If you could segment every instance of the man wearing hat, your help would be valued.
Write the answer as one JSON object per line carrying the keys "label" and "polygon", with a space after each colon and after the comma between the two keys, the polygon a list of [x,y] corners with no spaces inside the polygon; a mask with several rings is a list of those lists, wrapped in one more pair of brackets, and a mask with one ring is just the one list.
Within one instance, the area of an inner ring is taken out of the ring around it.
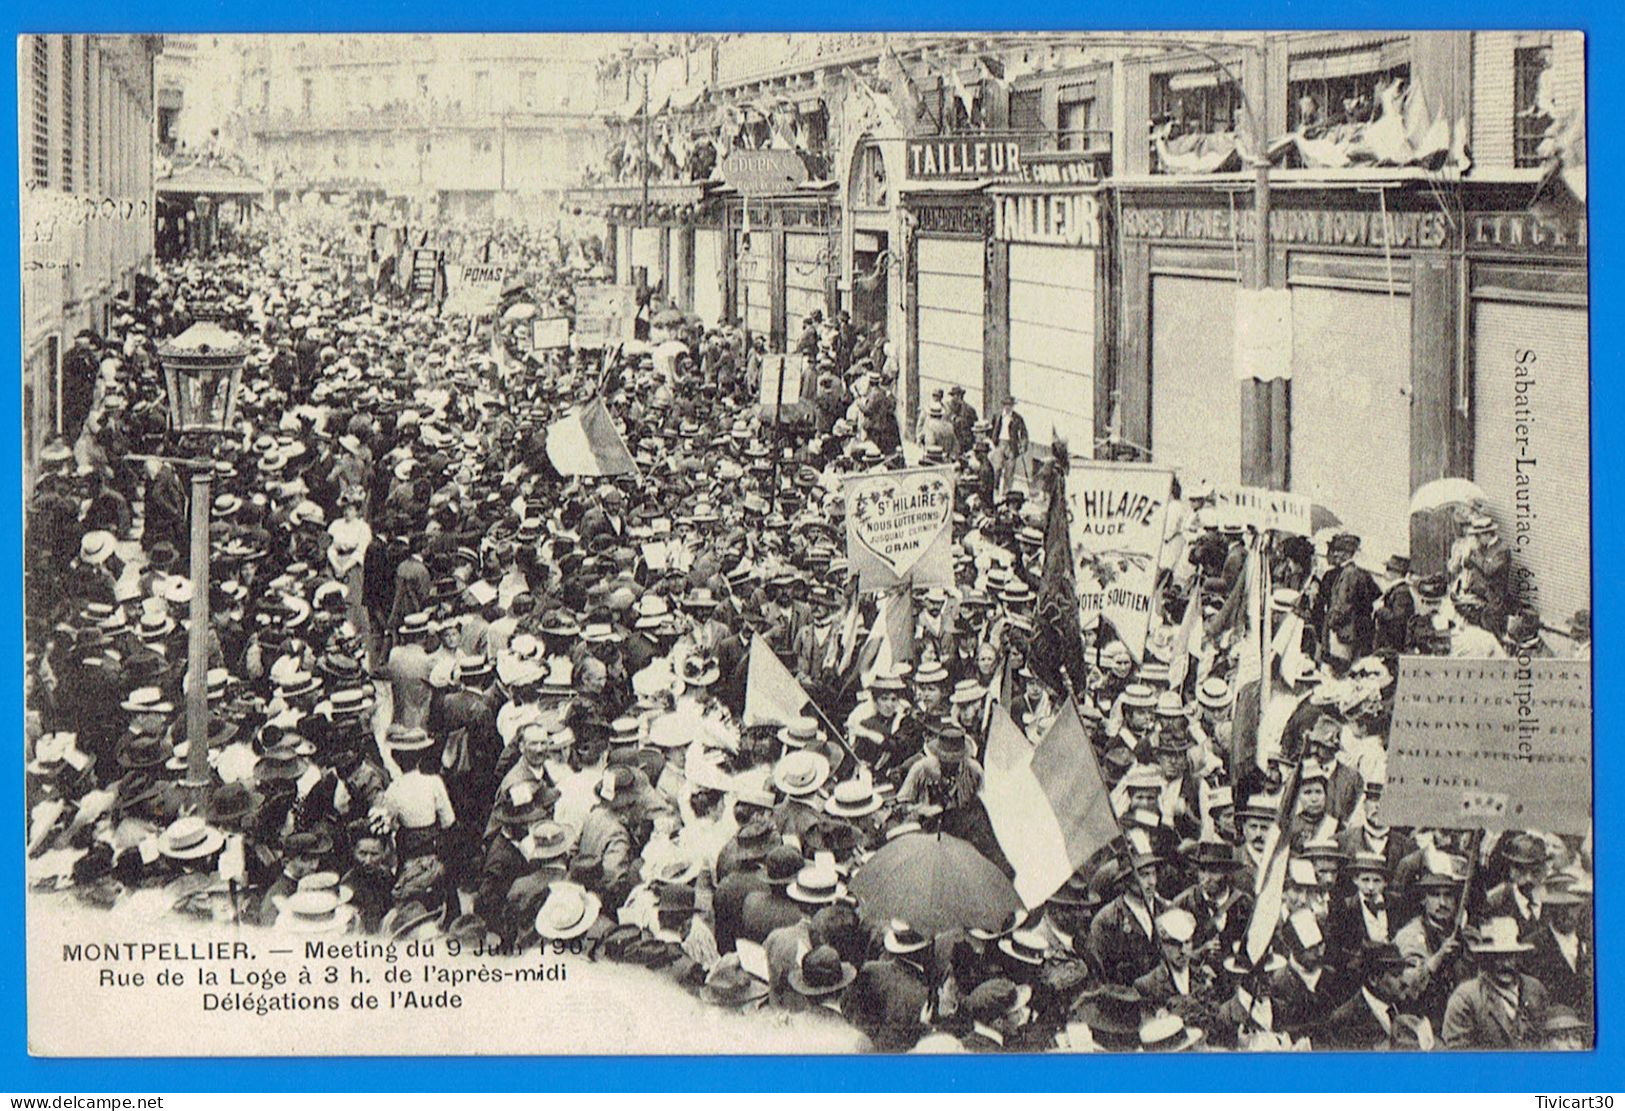
{"label": "man wearing hat", "polygon": [[981,983],[967,995],[962,1005],[972,1024],[971,1031],[959,1039],[964,1048],[971,1052],[998,1052],[1015,1043],[1021,1030],[1032,1018],[1031,1006],[1032,988],[1025,985],[1019,985],[1003,977],[997,977]]}
{"label": "man wearing hat", "polygon": [[1531,833],[1513,832],[1502,840],[1500,855],[1506,866],[1506,880],[1492,888],[1485,897],[1485,913],[1489,916],[1507,916],[1518,923],[1521,937],[1530,938],[1536,933],[1543,912],[1542,901],[1548,868],[1548,851],[1546,843],[1539,837]]}
{"label": "man wearing hat", "polygon": [[1504,632],[1509,609],[1516,601],[1512,583],[1513,571],[1510,548],[1501,537],[1494,519],[1480,512],[1469,517],[1464,535],[1452,544],[1446,567],[1457,593],[1470,593],[1482,599],[1484,606],[1482,626],[1497,637]]}
{"label": "man wearing hat", "polygon": [[1288,958],[1286,966],[1269,977],[1269,995],[1273,1002],[1276,1027],[1294,1037],[1314,1032],[1345,998],[1338,972],[1325,964],[1326,946],[1320,922],[1309,908],[1300,908],[1286,916],[1280,928]]}
{"label": "man wearing hat", "polygon": [[1313,1048],[1351,1050],[1429,1050],[1435,1047],[1435,1035],[1431,1022],[1411,1011],[1406,994],[1407,960],[1391,943],[1376,943],[1365,948],[1358,957],[1362,973],[1360,986],[1347,1001],[1331,1012],[1319,1026],[1309,1031]]}
{"label": "man wearing hat", "polygon": [[1155,934],[1154,919],[1164,906],[1157,893],[1158,867],[1163,858],[1153,849],[1150,837],[1142,829],[1132,829],[1128,832],[1125,858],[1112,862],[1117,892],[1096,915],[1090,925],[1088,948],[1097,968],[1116,982],[1130,983],[1149,972],[1161,961],[1161,953]]}
{"label": "man wearing hat", "polygon": [[882,935],[881,944],[885,954],[863,964],[849,994],[849,1015],[870,1037],[880,1052],[907,1052],[919,1040],[932,1013],[932,978],[928,968],[932,960],[932,940],[905,921],[890,919]]}
{"label": "man wearing hat", "polygon": [[1194,941],[1197,949],[1210,956],[1229,952],[1244,932],[1252,912],[1252,897],[1238,887],[1236,877],[1241,867],[1234,846],[1222,841],[1205,839],[1197,842],[1189,853],[1189,862],[1197,880],[1173,899],[1171,905],[1187,911],[1193,916],[1196,926]]}
{"label": "man wearing hat", "polygon": [[1311,619],[1324,660],[1341,662],[1343,668],[1354,659],[1370,654],[1374,635],[1373,609],[1382,596],[1372,575],[1353,562],[1360,547],[1359,537],[1349,533],[1338,533],[1329,541],[1327,553],[1328,568],[1322,577],[1311,608]]}
{"label": "man wearing hat", "polygon": [[1539,981],[1521,971],[1521,963],[1534,946],[1520,939],[1520,923],[1508,915],[1489,917],[1478,924],[1476,940],[1469,943],[1471,957],[1479,972],[1456,987],[1447,1004],[1440,1038],[1447,1049],[1532,1049],[1540,1043],[1549,997],[1547,989]]}
{"label": "man wearing hat", "polygon": [[1451,994],[1467,973],[1458,918],[1463,883],[1454,875],[1456,861],[1435,850],[1429,854],[1430,865],[1411,885],[1421,902],[1421,912],[1398,930],[1393,939],[1395,947],[1410,963],[1407,986],[1415,1011],[1430,1020],[1436,1029],[1441,1028],[1446,1005]]}
{"label": "man wearing hat", "polygon": [[1348,864],[1345,875],[1349,876],[1355,891],[1337,898],[1329,910],[1326,930],[1329,941],[1329,950],[1339,956],[1358,953],[1369,946],[1391,941],[1398,922],[1391,923],[1387,895],[1391,872],[1385,858],[1379,853],[1357,853]]}
{"label": "man wearing hat", "polygon": [[1133,985],[1145,999],[1157,1006],[1167,1007],[1172,1000],[1190,997],[1207,988],[1202,968],[1195,961],[1197,920],[1189,910],[1175,906],[1162,912],[1155,920],[1156,937],[1162,956],[1161,962],[1150,971],[1136,979]]}
{"label": "man wearing hat", "polygon": [[969,754],[965,731],[955,724],[944,722],[927,730],[924,754],[911,765],[897,794],[897,804],[906,807],[916,807],[935,815],[970,805],[975,800],[983,782],[983,769]]}
{"label": "man wearing hat", "polygon": [[1543,984],[1552,1000],[1566,1003],[1589,1023],[1594,1011],[1595,972],[1591,928],[1592,883],[1589,877],[1564,871],[1549,881],[1544,895],[1542,921],[1532,940],[1533,946],[1523,970]]}

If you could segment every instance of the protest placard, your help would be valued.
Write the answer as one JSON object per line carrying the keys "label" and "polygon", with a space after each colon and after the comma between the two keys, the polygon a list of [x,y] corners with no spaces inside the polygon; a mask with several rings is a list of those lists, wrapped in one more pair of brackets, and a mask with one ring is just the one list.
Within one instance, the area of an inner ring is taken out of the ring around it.
{"label": "protest placard", "polygon": [[1067,480],[1073,567],[1081,614],[1097,614],[1112,627],[1136,660],[1142,655],[1154,607],[1158,567],[1173,476],[1170,471],[1133,465],[1075,462]]}
{"label": "protest placard", "polygon": [[483,264],[447,266],[448,295],[442,306],[442,314],[476,316],[492,314],[496,309],[505,277],[505,267]]}
{"label": "protest placard", "polygon": [[582,287],[577,293],[574,339],[579,348],[597,349],[632,340],[635,336],[637,309],[637,292],[634,286],[601,284]]}
{"label": "protest placard", "polygon": [[863,590],[887,589],[906,581],[916,586],[953,585],[952,524],[955,478],[952,466],[855,475],[845,481],[848,561]]}
{"label": "protest placard", "polygon": [[1312,504],[1307,495],[1250,486],[1218,486],[1213,490],[1213,503],[1215,515],[1221,524],[1235,523],[1262,531],[1274,530],[1309,537],[1313,532],[1311,520]]}
{"label": "protest placard", "polygon": [[1495,830],[1533,829],[1582,835],[1591,831],[1592,723],[1589,661],[1560,659],[1506,660],[1406,657],[1399,659],[1398,683],[1390,733],[1382,818],[1389,825]]}
{"label": "protest placard", "polygon": [[568,347],[570,342],[571,328],[569,317],[536,317],[531,322],[531,349],[536,351]]}

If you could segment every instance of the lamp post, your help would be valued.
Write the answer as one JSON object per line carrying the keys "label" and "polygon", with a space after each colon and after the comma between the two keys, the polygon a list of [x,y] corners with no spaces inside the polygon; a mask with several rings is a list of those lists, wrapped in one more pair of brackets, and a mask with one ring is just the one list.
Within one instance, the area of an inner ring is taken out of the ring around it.
{"label": "lamp post", "polygon": [[210,782],[207,759],[209,718],[207,683],[210,616],[210,518],[213,465],[204,441],[227,433],[232,426],[247,348],[240,337],[211,321],[201,321],[158,349],[164,375],[171,428],[177,435],[192,439],[196,453],[178,461],[190,470],[190,578],[192,585],[189,618],[186,688],[186,734],[189,747],[185,785],[200,802]]}
{"label": "lamp post", "polygon": [[653,68],[657,60],[657,53],[652,43],[643,40],[634,46],[631,53],[631,58],[638,68],[642,81],[642,106],[639,228],[646,227],[648,222],[650,162],[650,86]]}

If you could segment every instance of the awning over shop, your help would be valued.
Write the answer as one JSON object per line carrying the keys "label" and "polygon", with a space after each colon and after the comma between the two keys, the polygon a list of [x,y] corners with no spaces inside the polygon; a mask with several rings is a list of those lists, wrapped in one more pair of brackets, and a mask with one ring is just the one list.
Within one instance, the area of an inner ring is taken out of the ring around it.
{"label": "awning over shop", "polygon": [[[586,206],[603,207],[641,204],[643,197],[643,188],[640,183],[616,184],[578,187],[567,192],[567,198],[571,203]],[[651,182],[648,186],[648,199],[652,204],[683,205],[698,203],[705,198],[708,182]]]}
{"label": "awning over shop", "polygon": [[227,196],[254,197],[262,196],[266,191],[265,186],[256,179],[221,167],[207,166],[191,166],[157,181],[153,187],[157,196],[190,196],[201,195],[221,197]]}

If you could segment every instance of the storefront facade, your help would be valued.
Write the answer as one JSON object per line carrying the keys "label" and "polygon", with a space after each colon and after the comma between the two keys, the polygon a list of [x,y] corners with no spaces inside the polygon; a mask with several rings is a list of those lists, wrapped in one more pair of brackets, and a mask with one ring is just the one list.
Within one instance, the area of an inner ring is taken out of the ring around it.
{"label": "storefront facade", "polygon": [[1013,398],[1035,443],[1044,444],[1059,436],[1079,457],[1091,457],[1111,411],[1105,372],[1111,283],[1108,252],[1103,251],[1104,195],[1088,173],[1077,173],[1078,181],[1041,182],[1029,167],[1022,182],[990,187],[994,217],[991,263],[1003,282],[994,281],[992,293],[1003,334],[990,345],[998,379],[992,391],[999,401],[1006,393]]}
{"label": "storefront facade", "polygon": [[1485,200],[1511,210],[1474,212],[1465,222],[1468,356],[1463,394],[1471,415],[1471,476],[1488,496],[1488,507],[1513,549],[1516,564],[1530,573],[1520,585],[1526,602],[1538,610],[1548,625],[1565,628],[1574,611],[1590,607],[1589,365],[1585,211],[1576,205],[1540,203],[1532,212],[1519,194],[1500,193]]}
{"label": "storefront facade", "polygon": [[1266,330],[1290,337],[1280,356],[1286,375],[1284,421],[1265,429],[1249,382],[1237,378],[1238,324],[1255,251],[1251,177],[1123,181],[1118,241],[1122,287],[1116,384],[1127,439],[1147,446],[1152,461],[1173,466],[1184,480],[1270,484],[1269,475],[1284,472],[1283,486],[1331,509],[1363,542],[1362,562],[1379,567],[1390,554],[1409,554],[1420,570],[1443,568],[1449,526],[1434,516],[1409,514],[1411,491],[1436,477],[1459,476],[1477,479],[1509,540],[1517,523],[1518,378],[1520,365],[1541,366],[1543,396],[1532,444],[1548,491],[1551,542],[1525,540],[1523,559],[1541,586],[1540,608],[1550,621],[1585,604],[1587,553],[1571,539],[1586,534],[1586,351],[1584,215],[1535,216],[1530,175],[1519,184],[1456,184],[1445,197],[1419,174],[1343,185],[1287,172],[1272,176],[1267,269],[1270,289],[1285,292]]}

